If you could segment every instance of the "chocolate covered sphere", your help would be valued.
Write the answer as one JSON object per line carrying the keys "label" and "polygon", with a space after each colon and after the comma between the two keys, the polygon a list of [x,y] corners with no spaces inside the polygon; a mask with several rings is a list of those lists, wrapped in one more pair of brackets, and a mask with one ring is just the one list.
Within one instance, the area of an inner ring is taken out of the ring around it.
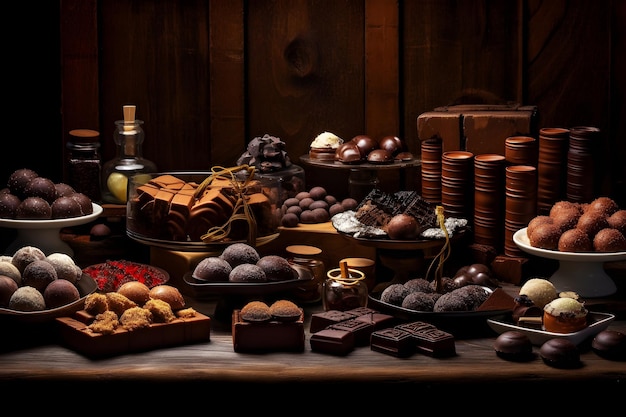
{"label": "chocolate covered sphere", "polygon": [[357,135],[350,141],[355,143],[359,150],[360,151],[361,159],[366,159],[370,152],[374,150],[379,148],[378,142],[369,136],[367,135]]}
{"label": "chocolate covered sphere", "polygon": [[43,292],[43,296],[45,301],[46,307],[50,309],[60,307],[71,303],[80,299],[80,295],[76,286],[72,283],[63,279],[58,279],[48,284]]}
{"label": "chocolate covered sphere", "polygon": [[78,217],[82,215],[82,210],[80,205],[78,201],[68,196],[67,196],[57,198],[52,204],[51,207],[51,218],[56,219]]}
{"label": "chocolate covered sphere", "polygon": [[393,216],[388,223],[386,229],[390,239],[399,240],[409,240],[416,239],[419,234],[419,226],[417,220],[412,216],[403,213]]}
{"label": "chocolate covered sphere", "polygon": [[21,202],[21,201],[16,195],[8,193],[0,193],[0,218],[4,218],[11,219],[15,218],[17,210]]}
{"label": "chocolate covered sphere", "polygon": [[28,197],[40,197],[47,201],[50,205],[56,200],[57,196],[56,186],[54,182],[48,178],[42,177],[37,177],[29,181],[24,190],[25,195]]}
{"label": "chocolate covered sphere", "polygon": [[12,194],[17,195],[20,199],[24,199],[26,197],[25,193],[25,189],[27,185],[30,181],[39,176],[36,172],[30,169],[24,168],[15,171],[11,174],[8,180],[7,185]]}
{"label": "chocolate covered sphere", "polygon": [[50,204],[44,199],[40,197],[27,197],[21,202],[16,211],[15,218],[21,220],[40,220],[51,219],[52,213]]}
{"label": "chocolate covered sphere", "polygon": [[379,143],[379,147],[389,152],[393,156],[394,156],[401,152],[406,150],[404,143],[398,136],[386,136],[381,139]]}

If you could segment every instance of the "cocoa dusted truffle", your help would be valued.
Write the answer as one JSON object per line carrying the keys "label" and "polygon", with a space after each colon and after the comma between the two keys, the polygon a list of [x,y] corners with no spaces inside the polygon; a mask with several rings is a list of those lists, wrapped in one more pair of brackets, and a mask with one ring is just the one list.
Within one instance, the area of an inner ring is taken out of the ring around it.
{"label": "cocoa dusted truffle", "polygon": [[15,267],[19,270],[20,274],[23,274],[25,267],[32,262],[36,260],[43,260],[47,257],[42,250],[34,246],[23,246],[16,251],[12,257],[11,262]]}
{"label": "cocoa dusted truffle", "polygon": [[234,267],[229,275],[229,282],[254,283],[263,283],[268,281],[267,277],[264,271],[260,267],[255,264],[243,263],[245,264],[240,264]]}
{"label": "cocoa dusted truffle", "polygon": [[21,202],[16,211],[15,219],[24,220],[33,220],[38,219],[40,220],[51,219],[52,213],[50,204],[44,199],[40,197],[27,197]]}
{"label": "cocoa dusted truffle", "polygon": [[202,259],[194,269],[193,276],[196,279],[212,282],[228,282],[230,273],[232,268],[228,262],[219,257],[213,256]]}
{"label": "cocoa dusted truffle", "polygon": [[553,223],[544,223],[537,226],[529,237],[529,242],[531,246],[543,249],[554,250],[558,250],[558,243],[561,233],[561,231],[557,225]]}
{"label": "cocoa dusted truffle", "polygon": [[289,263],[285,258],[277,255],[267,255],[260,258],[256,265],[260,267],[264,272],[269,281],[283,281],[296,279],[298,277],[297,272]]}
{"label": "cocoa dusted truffle", "polygon": [[62,279],[58,279],[48,284],[44,291],[43,295],[45,302],[47,308],[51,309],[67,305],[80,299],[80,294],[76,286],[67,280]]}
{"label": "cocoa dusted truffle", "polygon": [[531,235],[538,225],[546,223],[554,223],[554,219],[552,217],[545,215],[540,215],[531,219],[528,224],[526,232],[528,237]]}
{"label": "cocoa dusted truffle", "polygon": [[34,287],[42,293],[49,284],[58,279],[56,271],[53,265],[45,260],[35,260],[26,266],[22,274],[22,279],[23,285]]}
{"label": "cocoa dusted truffle", "polygon": [[46,307],[45,301],[42,293],[35,288],[25,285],[26,286],[19,287],[13,294],[10,299],[9,304],[10,309],[21,311],[40,311],[45,309]]}
{"label": "cocoa dusted truffle", "polygon": [[615,212],[619,210],[619,206],[615,201],[608,197],[603,196],[597,198],[590,202],[587,207],[586,212],[598,212],[602,214],[606,217],[610,216]]}
{"label": "cocoa dusted truffle", "polygon": [[518,331],[506,331],[498,336],[494,342],[493,347],[498,357],[506,360],[522,362],[523,361],[527,361],[533,358],[532,349],[532,344],[529,338],[525,333]]}
{"label": "cocoa dusted truffle", "polygon": [[387,286],[382,292],[380,298],[381,301],[397,306],[401,306],[404,299],[409,293],[409,290],[402,284],[397,283]]}
{"label": "cocoa dusted truffle", "polygon": [[626,238],[619,230],[610,228],[604,228],[597,232],[593,239],[593,247],[596,252],[619,252],[626,251]]}
{"label": "cocoa dusted truffle", "polygon": [[577,228],[573,228],[575,229],[570,229],[564,232],[559,239],[558,244],[558,250],[562,252],[593,252],[593,247],[592,242],[587,233]]}
{"label": "cocoa dusted truffle", "polygon": [[607,218],[607,221],[610,227],[619,230],[622,234],[626,235],[626,209],[622,209],[617,211]]}
{"label": "cocoa dusted truffle", "polygon": [[221,258],[227,261],[233,268],[241,264],[247,263],[248,264],[256,264],[260,258],[259,254],[255,248],[245,243],[235,243],[225,248],[221,255]]}
{"label": "cocoa dusted truffle", "polygon": [[576,228],[580,229],[589,235],[589,237],[593,239],[593,238],[600,230],[608,227],[607,215],[600,211],[592,211],[588,210],[583,214],[580,217],[576,225]]}
{"label": "cocoa dusted truffle", "polygon": [[580,352],[577,346],[571,341],[565,338],[554,338],[546,341],[540,348],[539,353],[543,361],[548,365],[557,368],[565,368],[565,369],[581,367],[580,356]]}

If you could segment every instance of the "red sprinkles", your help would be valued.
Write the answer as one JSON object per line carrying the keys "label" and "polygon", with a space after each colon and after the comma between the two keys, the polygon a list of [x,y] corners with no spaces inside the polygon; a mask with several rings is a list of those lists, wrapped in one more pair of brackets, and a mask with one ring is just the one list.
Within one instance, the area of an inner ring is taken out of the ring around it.
{"label": "red sprinkles", "polygon": [[131,281],[138,281],[145,284],[150,288],[165,283],[168,279],[161,270],[147,265],[125,260],[108,260],[104,263],[90,266],[83,269],[83,272],[89,275],[95,280],[100,291],[107,292],[117,291],[120,286],[125,283]]}

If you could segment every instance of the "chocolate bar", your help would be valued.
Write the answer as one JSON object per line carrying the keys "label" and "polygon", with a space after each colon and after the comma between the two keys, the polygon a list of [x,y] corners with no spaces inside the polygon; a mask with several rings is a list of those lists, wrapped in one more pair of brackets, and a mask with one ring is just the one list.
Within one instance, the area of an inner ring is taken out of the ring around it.
{"label": "chocolate bar", "polygon": [[374,324],[370,322],[358,320],[357,318],[344,321],[328,326],[329,329],[350,331],[354,334],[355,338],[355,346],[367,346],[370,342],[370,337],[374,329]]}
{"label": "chocolate bar", "polygon": [[412,336],[415,342],[415,346],[417,351],[433,357],[444,357],[456,355],[454,336],[447,332],[434,328],[424,328],[413,333]]}
{"label": "chocolate bar", "polygon": [[374,326],[373,330],[377,330],[392,326],[393,322],[395,321],[395,317],[391,315],[383,313],[375,312],[365,314],[361,315],[355,318],[355,320],[364,321],[362,322],[370,323]]}
{"label": "chocolate bar", "polygon": [[415,351],[415,344],[412,335],[407,331],[397,328],[384,328],[386,329],[376,330],[371,334],[370,344],[371,350],[402,358],[412,355]]}
{"label": "chocolate bar", "polygon": [[408,332],[412,334],[420,331],[424,329],[431,329],[437,327],[427,322],[419,321],[413,321],[415,322],[404,323],[394,326],[397,328]]}
{"label": "chocolate bar", "polygon": [[311,335],[310,340],[310,345],[312,350],[317,352],[338,355],[346,355],[355,349],[355,337],[353,332],[346,330],[328,329],[323,329]]}
{"label": "chocolate bar", "polygon": [[333,324],[334,324],[357,317],[355,314],[347,312],[336,310],[330,310],[322,312],[312,314],[311,317],[310,327],[309,329],[310,333],[314,333],[319,331]]}
{"label": "chocolate bar", "polygon": [[273,320],[266,322],[259,323],[247,322],[241,319],[240,314],[240,310],[234,310],[232,318],[232,333],[233,347],[235,352],[262,352],[285,351],[292,351],[299,352],[304,350],[305,339],[303,322],[304,318],[303,312],[297,321],[288,322],[284,322]]}

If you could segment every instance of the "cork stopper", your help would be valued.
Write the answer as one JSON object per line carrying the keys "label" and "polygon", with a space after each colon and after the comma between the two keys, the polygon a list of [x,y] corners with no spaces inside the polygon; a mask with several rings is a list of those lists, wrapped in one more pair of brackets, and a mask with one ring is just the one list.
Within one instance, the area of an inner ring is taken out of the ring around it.
{"label": "cork stopper", "polygon": [[291,245],[286,247],[286,251],[291,254],[306,257],[315,256],[321,254],[322,250],[318,247],[307,245]]}
{"label": "cork stopper", "polygon": [[74,129],[69,132],[69,134],[72,138],[72,142],[88,143],[98,142],[100,134],[98,131],[87,129]]}

